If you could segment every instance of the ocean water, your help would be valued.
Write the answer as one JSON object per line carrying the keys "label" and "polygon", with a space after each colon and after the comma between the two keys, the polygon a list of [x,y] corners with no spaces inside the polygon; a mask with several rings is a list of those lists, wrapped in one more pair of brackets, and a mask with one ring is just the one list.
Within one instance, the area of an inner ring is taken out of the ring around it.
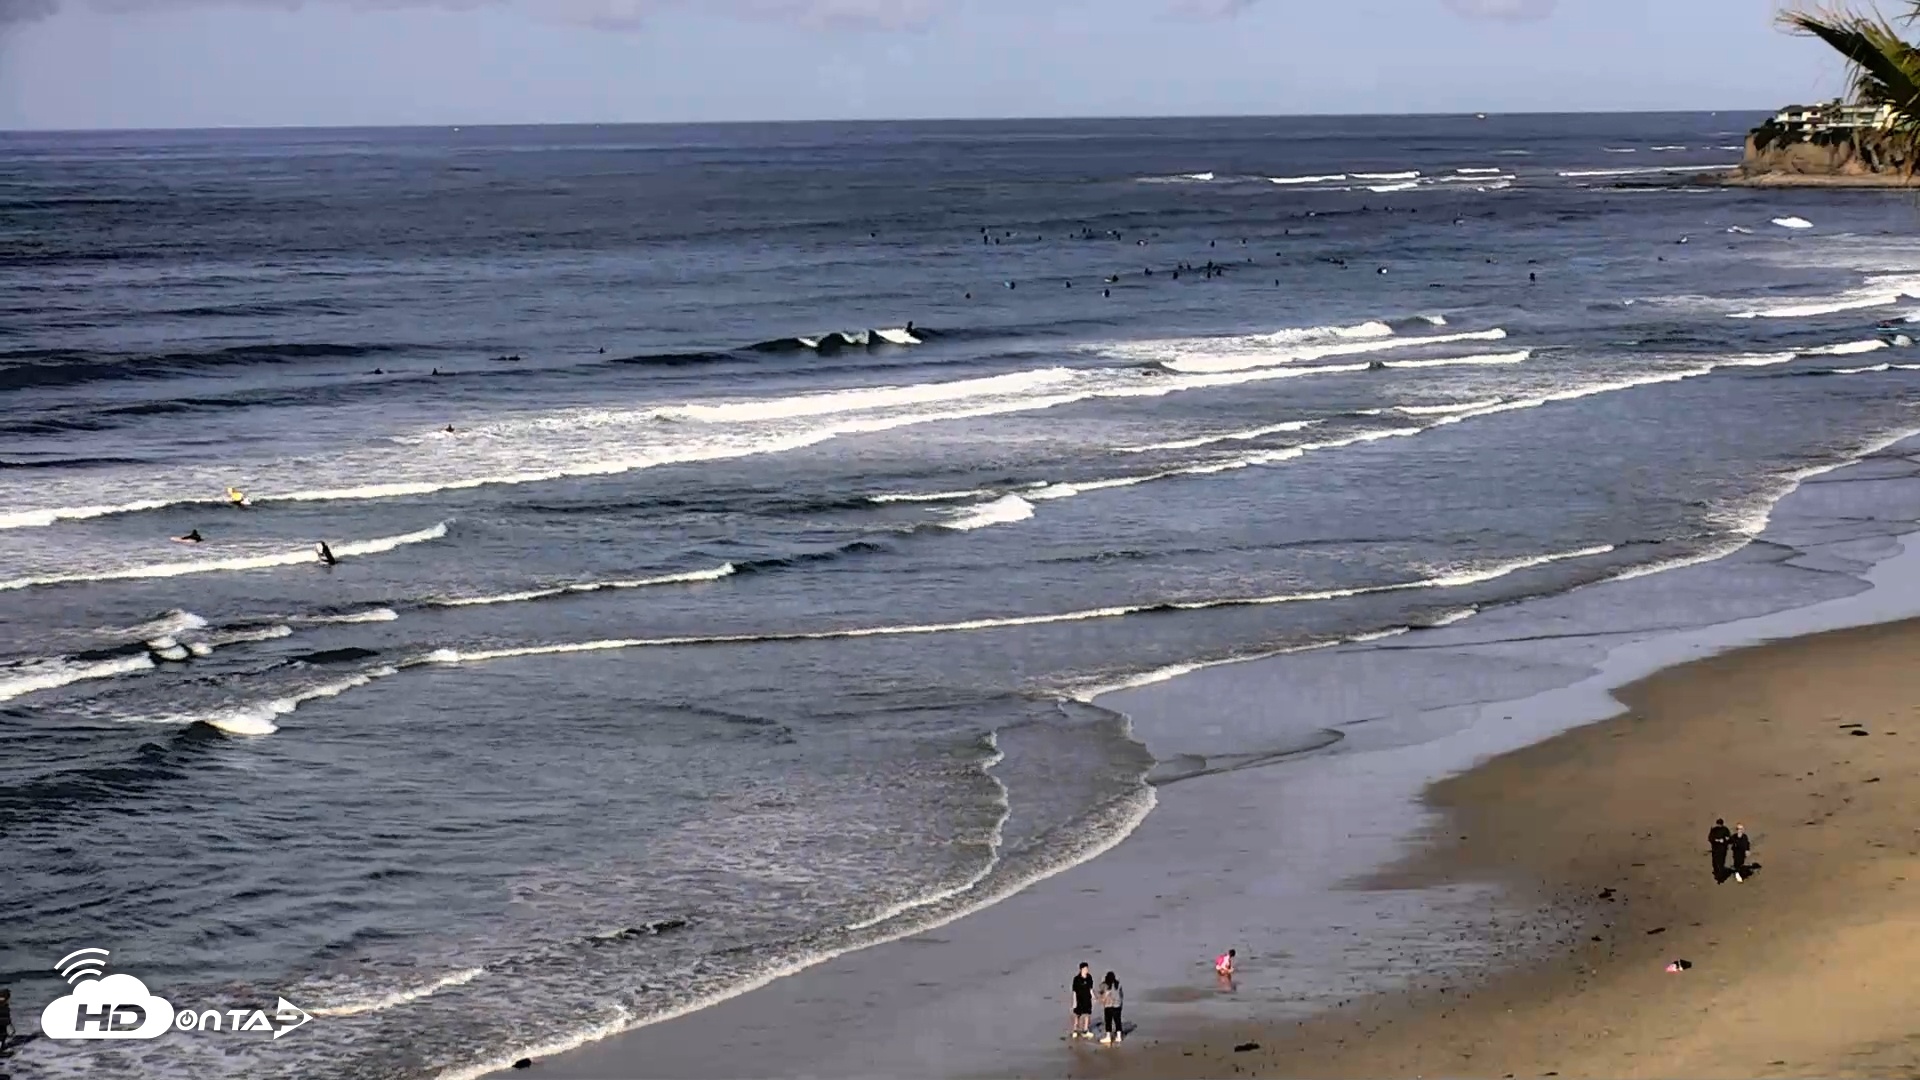
{"label": "ocean water", "polygon": [[284,1039],[175,1034],[149,1043],[28,1044],[10,1064],[28,1075],[445,1077],[700,1007],[825,957],[946,921],[1106,848],[1151,810],[1156,763],[1094,694],[1222,660],[1382,635],[1737,550],[1799,479],[1920,426],[1916,209],[1900,195],[1675,188],[1685,173],[1733,162],[1752,115],[1698,114],[0,135],[0,904],[10,913],[0,963],[23,1028],[61,988],[52,962],[88,945],[177,1004],[224,1008],[292,1000],[318,1019]]}

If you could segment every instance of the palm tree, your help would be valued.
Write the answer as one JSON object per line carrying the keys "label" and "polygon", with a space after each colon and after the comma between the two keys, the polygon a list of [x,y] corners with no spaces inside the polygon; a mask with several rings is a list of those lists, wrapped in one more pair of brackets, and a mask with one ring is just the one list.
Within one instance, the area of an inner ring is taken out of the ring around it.
{"label": "palm tree", "polygon": [[[1808,11],[1781,12],[1780,21],[1790,30],[1819,38],[1847,58],[1850,66],[1850,88],[1853,98],[1863,104],[1892,106],[1893,128],[1909,136],[1920,133],[1920,48],[1904,39],[1885,16],[1873,8],[1864,14],[1840,6]],[[1920,0],[1902,0],[1910,10],[1900,20],[1909,25],[1920,19]]]}

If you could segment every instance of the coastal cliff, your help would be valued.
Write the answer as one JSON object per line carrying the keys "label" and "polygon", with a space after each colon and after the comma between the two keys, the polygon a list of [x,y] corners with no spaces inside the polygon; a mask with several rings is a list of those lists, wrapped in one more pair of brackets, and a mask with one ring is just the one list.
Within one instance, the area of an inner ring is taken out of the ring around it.
{"label": "coastal cliff", "polygon": [[1920,153],[1912,136],[1885,130],[1843,129],[1804,133],[1770,121],[1748,133],[1742,163],[1734,170],[1700,176],[1698,182],[1727,186],[1753,186],[1810,187],[1815,186],[1920,187]]}

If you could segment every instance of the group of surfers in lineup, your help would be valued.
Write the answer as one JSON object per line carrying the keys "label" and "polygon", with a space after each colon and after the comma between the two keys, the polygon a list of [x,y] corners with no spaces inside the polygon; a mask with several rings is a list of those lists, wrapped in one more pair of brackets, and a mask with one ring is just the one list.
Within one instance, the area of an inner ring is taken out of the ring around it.
{"label": "group of surfers in lineup", "polygon": [[[1124,992],[1115,972],[1110,971],[1096,984],[1089,964],[1082,961],[1071,983],[1072,1022],[1068,1039],[1095,1038],[1092,1026],[1093,1012],[1097,997],[1103,1016],[1103,1032],[1098,1039],[1103,1044],[1114,1045],[1123,1042],[1126,1030],[1123,1018]],[[1237,950],[1231,948],[1213,960],[1214,970],[1224,988],[1232,988],[1237,962]]]}
{"label": "group of surfers in lineup", "polygon": [[[236,509],[249,509],[252,505],[251,501],[242,490],[229,486],[226,490],[226,497],[228,505]],[[324,541],[317,541],[315,545],[316,556],[321,563],[328,566],[337,565],[338,559]],[[205,538],[196,527],[186,534],[170,538],[175,542],[193,544],[205,542]]]}

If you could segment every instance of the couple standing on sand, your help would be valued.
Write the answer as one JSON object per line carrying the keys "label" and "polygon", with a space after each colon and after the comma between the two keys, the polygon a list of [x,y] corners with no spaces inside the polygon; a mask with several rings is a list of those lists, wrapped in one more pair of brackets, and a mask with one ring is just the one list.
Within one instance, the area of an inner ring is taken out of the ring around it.
{"label": "couple standing on sand", "polygon": [[[1717,883],[1723,882],[1730,876],[1738,882],[1744,881],[1753,867],[1748,866],[1748,858],[1752,844],[1742,824],[1736,823],[1732,831],[1728,830],[1724,819],[1716,819],[1716,823],[1708,833],[1714,877]],[[1727,865],[1729,853],[1732,857],[1732,867],[1730,872]]]}
{"label": "couple standing on sand", "polygon": [[1124,997],[1121,985],[1115,973],[1110,970],[1096,988],[1089,964],[1082,962],[1071,984],[1073,1016],[1070,1039],[1092,1038],[1091,1021],[1096,990],[1103,1010],[1104,1032],[1100,1040],[1103,1044],[1117,1044],[1124,1040],[1122,1016]]}

